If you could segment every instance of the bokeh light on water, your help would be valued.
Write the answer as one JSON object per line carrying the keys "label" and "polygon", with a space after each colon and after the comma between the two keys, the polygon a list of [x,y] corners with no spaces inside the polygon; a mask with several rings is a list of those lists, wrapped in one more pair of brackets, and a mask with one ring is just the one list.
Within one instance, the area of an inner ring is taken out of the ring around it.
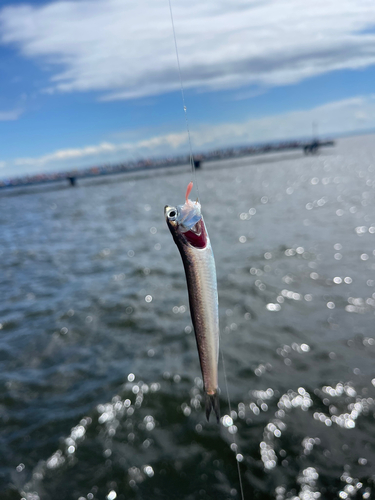
{"label": "bokeh light on water", "polygon": [[156,176],[120,177],[101,182],[83,182],[75,189],[60,188],[0,196],[1,301],[0,306],[0,400],[1,440],[0,477],[2,498],[50,499],[59,498],[88,499],[231,499],[239,498],[237,463],[242,471],[245,498],[272,499],[353,499],[374,497],[375,333],[375,149],[372,137],[341,140],[337,147],[310,158],[290,153],[204,164],[198,175],[200,197],[217,264],[220,307],[221,338],[231,399],[231,411],[226,400],[222,366],[220,370],[222,424],[205,422],[202,384],[194,336],[191,325],[182,262],[163,219],[163,205],[182,203],[189,174],[159,171]]}

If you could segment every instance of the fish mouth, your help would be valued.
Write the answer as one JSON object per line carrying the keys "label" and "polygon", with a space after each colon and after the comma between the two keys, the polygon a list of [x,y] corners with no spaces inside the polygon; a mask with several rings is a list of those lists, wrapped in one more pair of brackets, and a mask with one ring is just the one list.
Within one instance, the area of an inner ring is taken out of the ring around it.
{"label": "fish mouth", "polygon": [[183,234],[188,243],[195,248],[204,249],[207,245],[208,239],[207,234],[204,223],[202,217],[190,230],[183,232]]}

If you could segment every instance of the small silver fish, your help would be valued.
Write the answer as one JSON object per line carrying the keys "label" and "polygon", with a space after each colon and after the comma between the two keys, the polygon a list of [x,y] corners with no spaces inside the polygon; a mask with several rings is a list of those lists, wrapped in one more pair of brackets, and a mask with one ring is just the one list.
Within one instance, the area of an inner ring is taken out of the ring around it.
{"label": "small silver fish", "polygon": [[185,204],[175,207],[165,206],[164,210],[166,221],[175,242],[180,252],[184,265],[188,289],[191,316],[195,332],[203,379],[206,396],[206,416],[208,421],[212,409],[214,410],[218,423],[220,418],[218,390],[219,321],[218,316],[218,299],[215,263],[208,233],[201,212],[201,206],[198,201],[193,202],[188,198],[193,186],[192,181],[187,188]]}

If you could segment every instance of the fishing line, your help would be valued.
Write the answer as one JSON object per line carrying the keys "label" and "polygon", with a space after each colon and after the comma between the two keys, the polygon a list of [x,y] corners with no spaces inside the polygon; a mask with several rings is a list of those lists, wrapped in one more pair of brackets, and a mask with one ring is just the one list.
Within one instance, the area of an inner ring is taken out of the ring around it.
{"label": "fishing line", "polygon": [[[231,418],[232,412],[230,399],[226,372],[224,357],[223,349],[221,349],[221,352],[223,371],[227,398],[229,410],[229,414]],[[237,450],[238,448],[235,437],[235,434],[233,434],[233,443],[235,446],[236,460],[239,479],[240,491],[241,495],[241,499],[244,500],[244,495],[243,490],[242,479],[239,461],[237,458]]]}
{"label": "fishing line", "polygon": [[[187,113],[187,108],[185,104],[184,91],[183,83],[180,64],[177,41],[175,31],[171,0],[168,0],[169,4],[170,13],[173,33],[178,70],[180,82],[182,100],[185,116],[188,139],[189,143],[190,157],[190,162],[192,170],[192,173],[197,190],[198,198],[199,202],[199,193],[196,172],[192,150],[191,140],[188,120]],[[224,354],[221,348],[221,353],[222,361],[226,392],[229,410],[229,414],[231,418],[232,413],[226,371],[225,367]],[[240,487],[241,499],[244,500],[244,496],[240,466],[239,461],[237,458],[237,449],[238,449],[235,437],[233,433],[233,443],[235,446],[235,450],[236,454],[235,459],[236,461]]]}
{"label": "fishing line", "polygon": [[183,107],[185,118],[187,132],[189,145],[189,159],[192,171],[193,181],[196,187],[197,191],[197,198],[200,203],[199,191],[198,186],[195,166],[192,149],[191,139],[188,120],[187,112],[187,108],[185,102],[183,82],[182,77],[178,51],[177,40],[176,36],[172,9],[171,0],[167,0],[169,1],[169,5],[171,20],[172,28],[173,32],[175,49],[179,75],[181,92]]}

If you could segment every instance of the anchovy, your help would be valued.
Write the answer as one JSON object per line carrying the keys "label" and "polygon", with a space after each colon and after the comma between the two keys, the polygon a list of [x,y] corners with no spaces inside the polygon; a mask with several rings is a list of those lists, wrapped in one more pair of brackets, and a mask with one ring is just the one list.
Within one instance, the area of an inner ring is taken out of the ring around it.
{"label": "anchovy", "polygon": [[214,410],[218,423],[220,418],[218,388],[218,373],[219,331],[217,282],[215,263],[210,241],[201,211],[201,206],[198,201],[193,202],[188,198],[193,186],[192,181],[187,188],[185,204],[175,207],[165,206],[164,210],[166,221],[175,242],[180,252],[184,266],[186,276],[189,298],[190,311],[196,338],[206,397],[206,416],[208,421],[212,409]]}

